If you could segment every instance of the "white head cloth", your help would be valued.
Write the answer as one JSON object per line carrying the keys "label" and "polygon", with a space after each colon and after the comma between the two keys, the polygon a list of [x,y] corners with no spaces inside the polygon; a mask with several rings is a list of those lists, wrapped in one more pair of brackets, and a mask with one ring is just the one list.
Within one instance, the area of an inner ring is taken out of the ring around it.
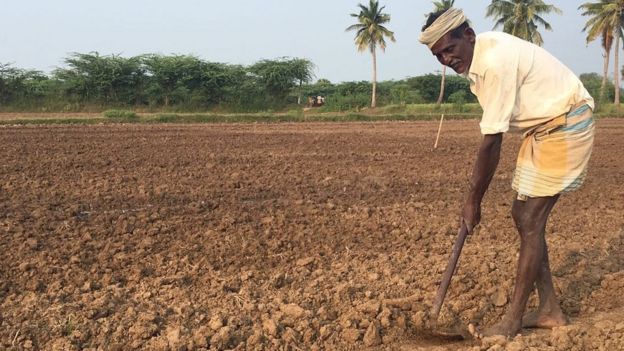
{"label": "white head cloth", "polygon": [[426,45],[430,48],[443,36],[450,31],[458,27],[466,21],[466,17],[461,9],[450,8],[441,15],[424,31],[420,34],[419,40],[421,43]]}

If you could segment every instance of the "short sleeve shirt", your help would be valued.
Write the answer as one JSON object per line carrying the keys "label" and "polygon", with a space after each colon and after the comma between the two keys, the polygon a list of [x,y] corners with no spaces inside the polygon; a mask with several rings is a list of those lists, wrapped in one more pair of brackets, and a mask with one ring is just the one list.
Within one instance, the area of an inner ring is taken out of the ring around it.
{"label": "short sleeve shirt", "polygon": [[472,63],[467,75],[471,90],[476,96],[483,110],[483,114],[480,124],[481,134],[495,134],[507,131],[521,133],[567,112],[574,106],[584,102],[594,109],[594,101],[576,75],[562,63],[541,47],[505,33],[499,32],[487,32],[477,35]]}

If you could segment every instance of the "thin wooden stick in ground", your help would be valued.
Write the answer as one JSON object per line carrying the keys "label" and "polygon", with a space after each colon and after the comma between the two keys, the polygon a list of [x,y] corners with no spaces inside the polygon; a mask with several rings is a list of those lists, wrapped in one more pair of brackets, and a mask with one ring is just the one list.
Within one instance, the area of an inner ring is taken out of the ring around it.
{"label": "thin wooden stick in ground", "polygon": [[444,118],[444,114],[442,114],[440,120],[439,126],[436,138],[434,146],[434,150],[435,149],[437,148],[440,135],[442,125]]}

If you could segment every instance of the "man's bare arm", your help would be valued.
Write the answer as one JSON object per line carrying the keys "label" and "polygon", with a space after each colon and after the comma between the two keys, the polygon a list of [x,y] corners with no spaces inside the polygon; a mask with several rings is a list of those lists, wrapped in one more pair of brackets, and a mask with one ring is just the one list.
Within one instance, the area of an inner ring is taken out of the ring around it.
{"label": "man's bare arm", "polygon": [[500,153],[503,136],[502,132],[497,134],[484,135],[477,156],[470,182],[470,188],[468,194],[462,213],[462,217],[467,225],[470,232],[480,222],[481,210],[481,202],[495,172],[500,158]]}

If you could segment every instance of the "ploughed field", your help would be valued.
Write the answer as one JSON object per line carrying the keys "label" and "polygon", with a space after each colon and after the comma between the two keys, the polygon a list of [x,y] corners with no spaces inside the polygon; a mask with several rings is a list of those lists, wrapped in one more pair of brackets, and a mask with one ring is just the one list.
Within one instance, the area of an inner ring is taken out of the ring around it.
{"label": "ploughed field", "polygon": [[[556,289],[573,324],[550,331],[527,331],[512,340],[452,341],[426,336],[427,315],[458,228],[458,215],[480,139],[477,121],[445,121],[438,150],[433,149],[438,122],[193,125],[2,126],[0,134],[0,350],[184,350],[219,349],[256,350],[462,350],[575,350],[624,349],[624,119],[600,119],[588,178],[582,190],[563,196],[552,213],[547,236]],[[481,227],[467,242],[443,308],[442,319],[458,318],[482,329],[501,318],[511,295],[519,242],[509,211],[515,195],[509,186],[520,138],[507,134],[499,167],[484,201]]]}

